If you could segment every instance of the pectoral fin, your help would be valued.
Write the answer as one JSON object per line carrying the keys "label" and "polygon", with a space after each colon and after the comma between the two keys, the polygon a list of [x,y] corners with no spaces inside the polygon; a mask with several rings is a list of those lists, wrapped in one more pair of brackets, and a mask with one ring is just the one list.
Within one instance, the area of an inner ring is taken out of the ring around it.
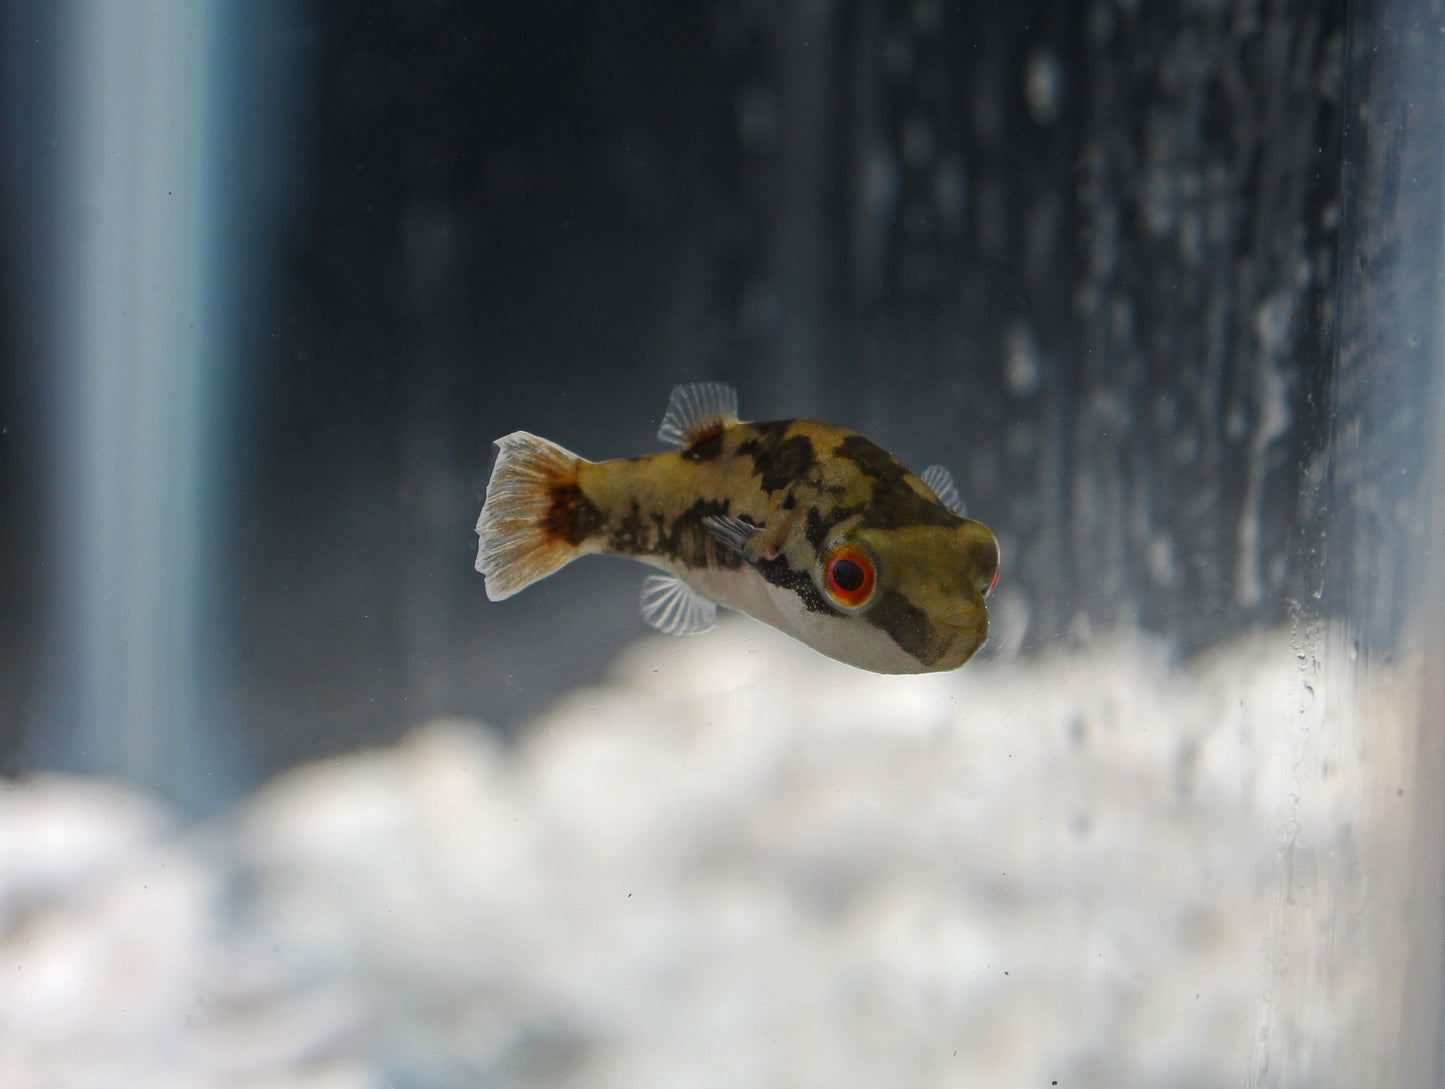
{"label": "pectoral fin", "polygon": [[752,564],[776,558],[793,521],[791,509],[769,526],[760,526],[744,519],[728,516],[710,515],[703,519],[704,525],[723,546],[741,556],[745,562]]}
{"label": "pectoral fin", "polygon": [[739,518],[725,515],[710,515],[703,518],[703,523],[712,535],[729,550],[742,556],[750,562],[754,559],[749,554],[749,546],[762,531],[762,527]]}

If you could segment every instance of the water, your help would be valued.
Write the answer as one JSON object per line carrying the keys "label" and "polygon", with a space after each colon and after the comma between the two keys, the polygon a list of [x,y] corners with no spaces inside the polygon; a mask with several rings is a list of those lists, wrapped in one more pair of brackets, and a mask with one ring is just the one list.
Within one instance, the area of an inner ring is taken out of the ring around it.
{"label": "water", "polygon": [[[4,6],[6,260],[0,448],[10,579],[0,586],[0,1083],[9,1084],[581,1085],[690,1084],[1412,1085],[1439,1082],[1440,896],[1440,516],[1441,20],[1397,5],[1047,5],[641,3],[600,15],[545,4],[505,13],[378,5],[34,6]],[[956,675],[885,679],[848,670],[743,620],[681,642],[644,634],[633,565],[589,559],[500,605],[485,601],[472,532],[496,436],[524,427],[596,459],[647,452],[673,382],[733,380],[746,418],[812,414],[857,427],[917,468],[942,462],[1004,549],[989,647]]]}

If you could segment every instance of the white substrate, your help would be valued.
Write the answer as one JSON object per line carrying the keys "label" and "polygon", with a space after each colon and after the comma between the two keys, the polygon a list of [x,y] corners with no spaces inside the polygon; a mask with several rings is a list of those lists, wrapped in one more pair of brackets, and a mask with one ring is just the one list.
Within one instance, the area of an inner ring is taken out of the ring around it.
{"label": "white substrate", "polygon": [[1389,854],[1396,818],[1374,799],[1395,797],[1404,756],[1368,750],[1348,692],[1325,693],[1282,634],[1253,637],[1179,669],[1144,640],[1113,638],[1040,661],[980,662],[947,676],[884,679],[833,664],[755,624],[739,621],[692,640],[646,640],[625,654],[608,685],[577,692],[504,749],[481,727],[457,720],[426,725],[397,747],[301,767],[270,784],[223,823],[178,832],[145,797],[110,783],[43,776],[0,788],[0,1085],[8,1087],[562,1087],[1191,1086],[1356,1084],[1389,1045],[1390,995],[1403,952],[1366,925],[1348,947],[1319,949],[1344,919],[1369,919],[1382,894],[1352,879]]}

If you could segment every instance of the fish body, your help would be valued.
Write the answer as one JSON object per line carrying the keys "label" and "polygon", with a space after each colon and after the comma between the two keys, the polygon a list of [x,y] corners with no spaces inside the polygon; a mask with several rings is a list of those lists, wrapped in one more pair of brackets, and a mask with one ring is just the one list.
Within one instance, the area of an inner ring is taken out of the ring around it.
{"label": "fish body", "polygon": [[985,596],[997,578],[998,544],[986,526],[962,516],[950,476],[938,466],[917,477],[881,447],[850,429],[809,419],[740,423],[732,387],[706,383],[676,387],[658,437],[679,448],[635,458],[591,462],[524,431],[503,437],[478,525],[478,563],[490,599],[502,600],[581,555],[596,553],[628,556],[660,570],[643,585],[643,618],[661,630],[684,635],[711,628],[719,603],[774,626],[835,659],[879,673],[932,672],[960,667],[988,635]]}

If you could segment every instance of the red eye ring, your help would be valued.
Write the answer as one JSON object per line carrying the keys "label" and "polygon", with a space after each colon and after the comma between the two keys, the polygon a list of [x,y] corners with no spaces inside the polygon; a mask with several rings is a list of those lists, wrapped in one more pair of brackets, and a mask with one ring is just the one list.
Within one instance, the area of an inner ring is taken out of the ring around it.
{"label": "red eye ring", "polygon": [[827,548],[822,559],[823,587],[830,599],[837,605],[846,610],[858,609],[869,602],[876,586],[876,566],[870,554],[856,545],[845,542],[839,542]]}

